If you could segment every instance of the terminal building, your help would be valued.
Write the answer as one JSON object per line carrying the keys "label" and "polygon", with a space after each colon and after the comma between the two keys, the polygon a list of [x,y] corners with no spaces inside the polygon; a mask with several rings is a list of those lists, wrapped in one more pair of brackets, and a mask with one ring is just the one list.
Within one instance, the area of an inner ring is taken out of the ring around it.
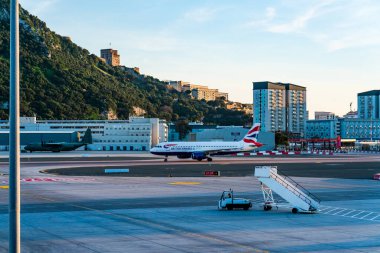
{"label": "terminal building", "polygon": [[[63,134],[67,134],[71,136],[78,136],[83,137],[87,128],[91,128],[93,143],[86,146],[88,150],[119,151],[145,151],[161,142],[167,141],[168,133],[168,127],[165,121],[157,118],[132,117],[128,120],[36,120],[36,117],[21,117],[20,121],[21,141],[21,148],[28,144],[42,141],[49,142],[60,142],[65,141],[69,142],[68,138],[63,140]],[[3,136],[0,140],[0,149],[7,150],[8,146],[5,135],[8,136],[9,126],[8,121],[0,121],[0,130]],[[30,137],[23,137],[24,135]]]}
{"label": "terminal building", "polygon": [[357,146],[358,143],[373,142],[376,146],[380,146],[380,119],[372,120],[368,119],[348,118],[338,118],[340,119],[322,120],[308,120],[306,123],[306,136],[305,142],[322,143],[333,143],[335,147],[340,141],[342,144],[346,143],[350,143],[350,146]]}
{"label": "terminal building", "polygon": [[[361,149],[366,146],[365,149],[374,150],[380,150],[380,90],[374,90],[365,92],[358,93],[358,112],[351,111],[342,118],[326,118],[322,120],[316,117],[316,120],[308,120],[306,123],[306,133],[305,137],[307,142],[332,143],[337,146],[346,144],[356,148]],[[328,117],[332,114],[329,114]]]}

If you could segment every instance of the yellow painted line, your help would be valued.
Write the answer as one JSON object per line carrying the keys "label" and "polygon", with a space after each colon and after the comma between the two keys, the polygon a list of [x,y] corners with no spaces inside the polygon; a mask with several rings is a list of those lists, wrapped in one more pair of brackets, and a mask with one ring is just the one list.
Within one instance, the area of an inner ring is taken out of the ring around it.
{"label": "yellow painted line", "polygon": [[198,182],[173,182],[168,184],[172,185],[199,185],[202,183]]}
{"label": "yellow painted line", "polygon": [[9,189],[9,186],[0,186],[0,189]]}

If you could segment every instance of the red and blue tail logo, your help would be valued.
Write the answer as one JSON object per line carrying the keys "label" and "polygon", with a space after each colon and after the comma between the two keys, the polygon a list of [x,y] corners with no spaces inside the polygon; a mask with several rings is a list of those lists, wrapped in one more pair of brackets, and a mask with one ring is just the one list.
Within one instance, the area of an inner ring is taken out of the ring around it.
{"label": "red and blue tail logo", "polygon": [[260,131],[260,124],[258,123],[256,123],[248,132],[245,136],[243,140],[246,143],[253,144],[258,147],[260,147],[264,145],[258,142],[257,143],[257,138]]}
{"label": "red and blue tail logo", "polygon": [[171,147],[178,145],[176,144],[167,144],[163,146],[165,147],[163,148],[167,149]]}

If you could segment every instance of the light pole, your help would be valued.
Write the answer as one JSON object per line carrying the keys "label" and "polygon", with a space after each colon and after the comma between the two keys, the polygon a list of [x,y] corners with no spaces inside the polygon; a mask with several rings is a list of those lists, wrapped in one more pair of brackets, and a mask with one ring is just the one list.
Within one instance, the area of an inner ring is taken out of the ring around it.
{"label": "light pole", "polygon": [[10,0],[10,91],[9,132],[9,144],[10,148],[9,155],[9,229],[9,253],[20,253],[20,136],[19,132],[20,127],[19,116],[20,107],[19,98],[19,7],[18,0]]}
{"label": "light pole", "polygon": [[369,105],[370,115],[370,140],[372,143],[373,139],[373,114],[372,116],[373,112],[373,105],[371,104]]}

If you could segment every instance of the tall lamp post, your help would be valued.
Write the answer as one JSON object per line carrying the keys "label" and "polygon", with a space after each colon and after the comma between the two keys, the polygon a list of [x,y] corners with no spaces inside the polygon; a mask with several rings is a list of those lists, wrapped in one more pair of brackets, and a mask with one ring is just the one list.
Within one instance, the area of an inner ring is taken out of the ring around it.
{"label": "tall lamp post", "polygon": [[373,105],[371,104],[369,105],[370,115],[370,140],[372,143],[373,139]]}
{"label": "tall lamp post", "polygon": [[20,253],[20,135],[19,131],[20,127],[19,116],[20,107],[19,98],[19,7],[18,0],[10,0],[10,100],[9,125],[10,123],[9,132],[9,144],[10,148],[9,157],[9,231],[9,253]]}

